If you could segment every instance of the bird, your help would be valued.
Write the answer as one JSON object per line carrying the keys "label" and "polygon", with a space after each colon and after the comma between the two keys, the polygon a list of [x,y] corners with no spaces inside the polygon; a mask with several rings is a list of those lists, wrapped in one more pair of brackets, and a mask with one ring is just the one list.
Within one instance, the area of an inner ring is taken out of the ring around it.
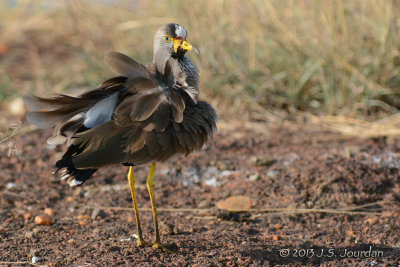
{"label": "bird", "polygon": [[[213,107],[206,102],[199,100],[199,70],[185,54],[189,51],[200,55],[200,51],[187,41],[187,29],[176,23],[169,23],[160,27],[156,32],[153,44],[154,59],[146,65],[139,63],[128,56],[119,52],[112,51],[105,54],[105,62],[118,76],[105,80],[96,88],[76,96],[60,94],[47,98],[28,93],[22,97],[28,110],[27,121],[43,129],[54,128],[54,134],[47,139],[47,143],[55,145],[66,144],[66,150],[62,157],[55,164],[56,169],[54,173],[60,175],[61,180],[66,180],[70,186],[80,186],[100,168],[121,164],[129,167],[128,180],[135,214],[138,237],[137,246],[151,246],[166,252],[171,252],[160,239],[154,190],[155,186],[154,175],[157,162],[162,162],[177,154],[187,155],[201,149],[206,145],[213,142],[213,136],[217,129],[217,114]],[[153,243],[145,241],[142,234],[135,188],[136,177],[134,171],[135,166],[151,164],[146,182],[152,207],[155,238]]]}

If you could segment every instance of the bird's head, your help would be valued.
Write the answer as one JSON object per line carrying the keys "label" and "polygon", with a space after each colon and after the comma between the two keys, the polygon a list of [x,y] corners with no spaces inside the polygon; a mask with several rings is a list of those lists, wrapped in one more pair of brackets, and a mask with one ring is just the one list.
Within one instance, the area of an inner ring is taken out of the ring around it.
{"label": "bird's head", "polygon": [[157,31],[155,36],[154,43],[154,59],[156,66],[159,71],[163,73],[163,68],[165,67],[165,63],[171,58],[176,59],[182,59],[187,51],[192,51],[200,55],[200,51],[189,43],[186,39],[187,37],[187,30],[182,26],[174,23],[170,23],[160,27]]}
{"label": "bird's head", "polygon": [[169,53],[171,57],[178,58],[183,57],[187,51],[192,51],[198,54],[200,54],[199,50],[191,45],[191,44],[187,42],[186,37],[187,39],[187,30],[182,26],[174,23],[170,23],[160,27],[156,33],[154,43],[154,52],[157,52],[161,50],[165,51]]}

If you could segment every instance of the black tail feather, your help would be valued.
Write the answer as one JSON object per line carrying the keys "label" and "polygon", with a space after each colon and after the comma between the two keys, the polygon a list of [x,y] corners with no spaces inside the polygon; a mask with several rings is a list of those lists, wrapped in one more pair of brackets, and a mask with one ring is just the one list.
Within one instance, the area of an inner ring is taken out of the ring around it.
{"label": "black tail feather", "polygon": [[58,168],[54,173],[54,174],[58,173],[59,170],[63,168],[67,168],[61,173],[61,179],[64,180],[66,179],[70,186],[78,186],[82,184],[94,174],[97,170],[98,169],[86,169],[80,170],[75,168],[72,159],[72,157],[65,157],[65,154],[64,157],[58,161],[56,163],[56,167]]}
{"label": "black tail feather", "polygon": [[71,167],[75,166],[73,164],[72,158],[63,158],[59,160],[56,163],[56,167],[60,169],[61,168],[67,167]]}
{"label": "black tail feather", "polygon": [[63,176],[60,178],[64,179],[68,179],[67,182],[68,182],[70,186],[78,186],[82,184],[88,179],[90,178],[92,174],[93,174],[98,170],[96,169],[91,169],[79,170],[72,167],[68,167],[65,172]]}

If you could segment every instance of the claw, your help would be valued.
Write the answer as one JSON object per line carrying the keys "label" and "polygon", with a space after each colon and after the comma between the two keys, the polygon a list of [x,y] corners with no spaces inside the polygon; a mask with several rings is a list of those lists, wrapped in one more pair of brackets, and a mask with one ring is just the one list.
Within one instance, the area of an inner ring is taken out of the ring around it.
{"label": "claw", "polygon": [[170,246],[167,244],[162,244],[161,242],[157,241],[155,241],[152,246],[152,247],[156,249],[160,249],[164,252],[171,254],[175,253],[174,252],[166,248],[166,246]]}
{"label": "claw", "polygon": [[151,246],[152,246],[152,243],[145,241],[142,239],[138,239],[137,244],[138,247]]}

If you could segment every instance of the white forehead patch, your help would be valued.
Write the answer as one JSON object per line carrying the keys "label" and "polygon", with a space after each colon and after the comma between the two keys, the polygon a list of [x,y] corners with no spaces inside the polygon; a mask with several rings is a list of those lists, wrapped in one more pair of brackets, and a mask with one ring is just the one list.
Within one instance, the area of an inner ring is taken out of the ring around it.
{"label": "white forehead patch", "polygon": [[180,36],[184,38],[186,38],[187,34],[187,32],[185,28],[179,25],[176,25],[176,27],[175,32],[176,36]]}

